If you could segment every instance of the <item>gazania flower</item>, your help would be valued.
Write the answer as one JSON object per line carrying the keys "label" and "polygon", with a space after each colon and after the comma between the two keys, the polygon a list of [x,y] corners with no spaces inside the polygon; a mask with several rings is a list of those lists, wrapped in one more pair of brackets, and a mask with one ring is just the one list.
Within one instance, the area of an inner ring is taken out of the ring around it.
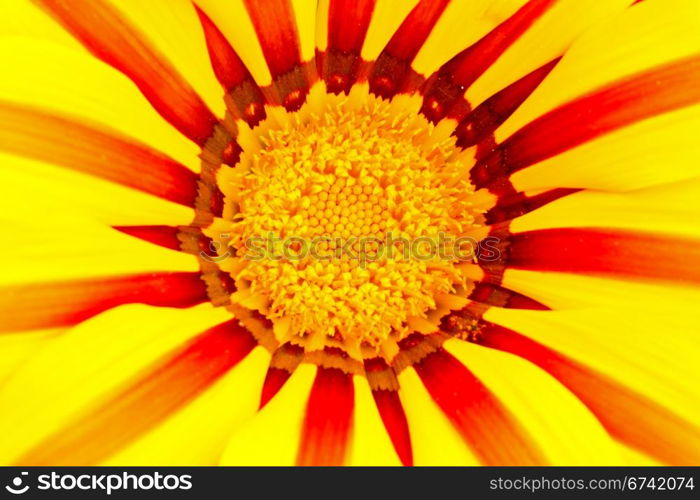
{"label": "gazania flower", "polygon": [[3,3],[0,94],[3,232],[0,391],[0,455],[8,464],[448,464],[698,464],[700,460],[699,348],[700,218],[700,4],[695,0],[193,0],[14,0]]}

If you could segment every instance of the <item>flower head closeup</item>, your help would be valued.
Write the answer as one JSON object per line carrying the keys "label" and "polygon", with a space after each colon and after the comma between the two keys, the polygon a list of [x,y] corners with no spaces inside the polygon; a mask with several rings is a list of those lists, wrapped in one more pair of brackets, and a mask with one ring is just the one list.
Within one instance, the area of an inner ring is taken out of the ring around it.
{"label": "flower head closeup", "polygon": [[3,235],[0,284],[0,423],[0,462],[15,465],[700,465],[700,150],[700,1],[682,0],[6,0],[0,22],[0,155]]}

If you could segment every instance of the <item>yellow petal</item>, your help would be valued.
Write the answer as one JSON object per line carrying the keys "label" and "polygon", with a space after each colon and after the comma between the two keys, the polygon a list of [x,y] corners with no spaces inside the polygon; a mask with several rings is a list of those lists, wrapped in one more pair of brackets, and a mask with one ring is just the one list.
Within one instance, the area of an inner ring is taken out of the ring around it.
{"label": "yellow petal", "polygon": [[638,309],[593,308],[556,311],[535,311],[491,309],[484,315],[486,319],[521,333],[611,377],[628,388],[659,404],[690,422],[700,422],[700,373],[697,368],[696,358],[700,348],[700,341],[697,333],[700,329],[700,314],[695,310],[672,310],[640,304]]}
{"label": "yellow petal", "polygon": [[640,452],[623,444],[619,444],[619,450],[622,457],[626,462],[628,466],[658,467],[664,465],[664,464],[647,455]]}
{"label": "yellow petal", "polygon": [[313,0],[292,0],[292,5],[299,38],[301,53],[303,61],[309,61],[314,57],[315,43],[315,36],[317,12],[317,2]]}
{"label": "yellow petal", "polygon": [[251,420],[232,436],[221,459],[221,465],[234,466],[291,466],[296,462],[308,397],[317,371],[316,367],[311,365],[300,365],[275,397]]}
{"label": "yellow petal", "polygon": [[52,329],[38,330],[33,332],[3,333],[0,337],[0,352],[2,352],[2,356],[0,356],[0,385],[7,378],[12,375],[13,371],[22,363],[45,346],[45,344],[62,333],[65,330],[61,328]]}
{"label": "yellow petal", "polygon": [[315,47],[320,51],[325,51],[328,46],[328,40],[329,8],[330,0],[319,0],[317,5],[316,14],[316,21],[314,39]]}
{"label": "yellow petal", "polygon": [[[531,26],[498,60],[490,69],[467,90],[466,97],[474,105],[478,105],[489,97],[530,72],[564,53],[575,40],[598,22],[616,14],[630,5],[631,0],[590,0],[584,3],[577,0],[559,0]],[[497,5],[504,2],[495,2]],[[511,0],[508,4],[515,3]]]}
{"label": "yellow petal", "polygon": [[377,0],[375,7],[362,50],[361,55],[364,60],[372,61],[376,59],[384,48],[404,19],[417,4],[419,0],[407,0],[399,2],[391,0]]}
{"label": "yellow petal", "polygon": [[208,305],[182,310],[133,305],[113,309],[82,323],[49,343],[18,369],[0,389],[0,400],[4,410],[0,418],[3,427],[16,429],[14,433],[6,433],[0,438],[3,463],[11,462],[71,421],[106,395],[144,370],[162,356],[181,346],[188,339],[214,325],[230,319],[230,315],[225,311],[217,310]]}
{"label": "yellow petal", "polygon": [[[515,322],[524,334],[493,324],[484,324],[475,341],[481,344],[521,356],[551,374],[579,398],[595,415],[612,437],[667,464],[675,465],[692,464],[700,460],[700,428],[697,424],[697,376],[679,355],[675,362],[665,359],[670,351],[684,353],[698,348],[690,345],[684,336],[675,334],[676,324],[663,325],[675,338],[667,337],[664,347],[655,344],[637,324],[629,331],[625,331],[627,315],[618,310],[589,309],[584,311],[568,311],[541,313],[537,319],[527,314],[509,315],[511,321],[506,320],[503,311],[490,310],[485,316],[497,319],[498,323]],[[607,334],[604,342],[599,338],[591,341],[586,329]],[[667,317],[664,311],[658,311],[644,319],[654,324],[653,318]],[[674,368],[672,377],[662,371],[672,364]],[[527,338],[537,336],[551,337],[540,342]],[[566,324],[561,317],[565,315],[576,325]],[[633,311],[636,316],[643,317],[638,311]],[[557,349],[547,346],[556,343]],[[675,377],[684,380],[668,381]],[[532,323],[525,327],[528,318]],[[601,328],[601,321],[608,329]],[[568,344],[577,344],[571,349]],[[698,320],[690,320],[691,325]]]}
{"label": "yellow petal", "polygon": [[199,170],[198,147],[179,133],[159,115],[128,78],[83,50],[67,47],[43,40],[26,37],[1,37],[0,42],[0,56],[11,71],[5,71],[0,82],[0,99],[64,114],[91,123],[97,123],[118,131],[166,154],[195,171]]}
{"label": "yellow petal", "polygon": [[163,55],[195,90],[217,116],[223,116],[225,109],[223,98],[223,92],[212,70],[201,25],[191,0],[150,0],[146,2],[138,0],[111,0],[132,24],[142,32],[155,49]]}
{"label": "yellow petal", "polygon": [[[509,136],[524,125],[546,112],[574,98],[621,79],[670,62],[680,60],[697,53],[700,48],[700,4],[693,0],[668,0],[664,1],[646,1],[625,10],[592,27],[573,43],[563,59],[532,95],[498,130],[496,135],[499,141]],[[569,24],[577,22],[577,16],[573,15],[560,19],[560,30],[569,30]],[[619,2],[600,1],[595,4],[614,4]],[[580,9],[584,9],[582,4],[573,0],[571,4],[579,4]]]}
{"label": "yellow petal", "polygon": [[[586,191],[575,193],[550,203],[534,211],[517,218],[512,222],[511,231],[517,232],[560,227],[608,227],[656,233],[663,235],[696,238],[700,235],[700,228],[697,223],[700,216],[700,208],[696,203],[700,185],[700,178],[621,193],[614,193]],[[689,163],[685,169],[692,175],[692,168]],[[692,157],[692,152],[685,148],[684,153]],[[676,172],[683,171],[681,166]],[[670,167],[664,170],[675,170]],[[625,163],[617,163],[622,167]]]}
{"label": "yellow petal", "polygon": [[243,360],[204,393],[153,430],[111,458],[101,465],[143,466],[162,465],[188,465],[193,466],[216,465],[229,437],[233,433],[250,418],[254,416],[258,408],[262,384],[270,359],[269,351],[261,347],[257,347]]}
{"label": "yellow petal", "polygon": [[690,179],[700,175],[700,146],[696,138],[696,132],[700,124],[700,106],[695,105],[643,120],[607,134],[515,173],[510,178],[517,190],[524,191],[547,189],[551,187],[567,187],[619,191],[627,191]]}
{"label": "yellow petal", "polygon": [[253,25],[245,6],[243,0],[232,0],[224,3],[219,0],[196,0],[199,6],[219,28],[246,66],[259,86],[265,86],[270,84],[272,79]]}
{"label": "yellow petal", "polygon": [[[36,234],[29,231],[54,225],[49,219],[57,219],[56,225],[62,220],[72,219],[93,226],[96,221],[112,225],[185,225],[192,221],[193,210],[185,206],[99,178],[39,161],[0,152],[0,173],[4,182],[0,186],[0,218],[8,224],[11,219],[15,230],[27,226],[25,234],[33,234],[32,239],[35,245]],[[80,239],[80,225],[68,224],[73,226],[73,232]],[[64,244],[71,244],[70,235],[63,236]],[[12,237],[7,233],[1,238],[3,242]]]}
{"label": "yellow petal", "polygon": [[428,76],[455,55],[467,48],[488,33],[495,27],[509,17],[519,8],[526,3],[526,0],[479,0],[467,2],[450,2],[442,14],[414,60],[412,66],[418,73]]}
{"label": "yellow petal", "polygon": [[53,281],[125,274],[135,274],[153,271],[178,271],[193,272],[199,270],[195,259],[190,255],[162,248],[111,229],[84,218],[70,218],[54,216],[49,224],[42,221],[31,221],[3,220],[3,226],[7,234],[13,236],[0,247],[1,260],[5,263],[0,281],[4,285]]}
{"label": "yellow petal", "polygon": [[401,387],[400,394],[408,422],[413,450],[414,462],[416,466],[458,466],[479,465],[479,461],[466,444],[462,438],[430,396],[412,367],[400,372],[399,379]]}
{"label": "yellow petal", "polygon": [[617,279],[579,275],[575,274],[508,269],[504,274],[503,285],[509,289],[516,291],[545,304],[555,310],[569,309],[604,308],[614,305],[616,309],[632,314],[634,310],[649,308],[681,311],[695,308],[700,299],[700,288],[679,283],[670,284],[635,281],[625,281]]}
{"label": "yellow petal", "polygon": [[367,381],[364,377],[354,377],[355,401],[352,436],[350,446],[350,455],[347,465],[368,466],[400,466],[401,464],[382,421]]}
{"label": "yellow petal", "polygon": [[512,355],[454,339],[447,342],[444,348],[456,357],[485,384],[510,411],[517,421],[523,426],[530,437],[553,465],[621,465],[620,457],[615,443],[588,409],[572,394],[548,374],[526,361]]}
{"label": "yellow petal", "polygon": [[0,19],[0,36],[22,36],[46,40],[79,50],[87,52],[78,42],[35,4],[29,1],[21,0],[8,0],[3,3],[3,15]]}

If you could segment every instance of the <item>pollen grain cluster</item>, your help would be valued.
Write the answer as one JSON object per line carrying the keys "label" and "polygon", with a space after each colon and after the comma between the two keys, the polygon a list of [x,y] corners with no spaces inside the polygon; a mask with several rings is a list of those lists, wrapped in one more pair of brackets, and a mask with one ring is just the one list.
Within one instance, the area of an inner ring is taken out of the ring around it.
{"label": "pollen grain cluster", "polygon": [[459,269],[460,259],[440,248],[446,241],[466,234],[475,224],[475,210],[469,203],[471,192],[466,166],[454,144],[454,137],[437,138],[433,127],[423,117],[410,113],[399,113],[386,101],[369,97],[364,104],[353,106],[345,100],[328,106],[322,113],[296,117],[280,128],[271,127],[261,139],[261,147],[242,162],[225,191],[237,208],[230,227],[230,248],[234,257],[226,266],[238,286],[231,300],[266,316],[274,325],[274,333],[279,342],[292,341],[310,351],[336,344],[355,356],[367,348],[388,355],[398,341],[413,331],[430,330],[435,323],[430,316],[443,303],[454,303],[465,290],[465,278]]}

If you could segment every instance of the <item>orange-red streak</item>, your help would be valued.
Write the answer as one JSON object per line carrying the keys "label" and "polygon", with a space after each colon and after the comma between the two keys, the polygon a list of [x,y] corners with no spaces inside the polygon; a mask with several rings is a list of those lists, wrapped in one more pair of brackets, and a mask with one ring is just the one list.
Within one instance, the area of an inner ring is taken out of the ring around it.
{"label": "orange-red streak", "polygon": [[487,156],[473,167],[471,174],[472,183],[479,188],[487,186],[494,181],[568,150],[603,135],[641,120],[688,106],[700,102],[700,54],[648,70],[574,100],[549,112],[525,126],[499,145]]}
{"label": "orange-red streak", "polygon": [[389,390],[372,390],[374,400],[381,418],[396,452],[403,465],[408,466],[413,466],[413,456],[410,435],[407,418],[397,391]]}
{"label": "orange-red streak", "polygon": [[[576,362],[549,348],[511,330],[486,322],[478,337],[479,344],[514,354],[530,361],[557,379],[581,400],[596,416],[612,436],[626,444],[669,464],[678,465],[694,465],[700,462],[700,427],[677,416],[667,409],[591,368]],[[614,325],[611,325],[611,340],[614,339]]]}
{"label": "orange-red streak", "polygon": [[249,14],[260,42],[261,47],[271,73],[273,80],[290,71],[296,66],[301,64],[301,54],[294,12],[290,0],[244,0]]}
{"label": "orange-red streak", "polygon": [[674,282],[700,283],[700,240],[689,239],[617,229],[597,228],[556,228],[512,234],[507,251],[507,267],[530,270],[565,272],[598,275],[615,275],[639,278],[648,278]]}
{"label": "orange-red streak", "polygon": [[181,244],[178,235],[179,231],[178,227],[161,225],[152,225],[148,226],[113,226],[113,228],[121,232],[148,242],[173,250],[181,251]]}
{"label": "orange-red streak", "polygon": [[388,99],[400,91],[409,73],[410,66],[447,6],[451,0],[420,0],[404,20],[381,53],[378,57],[369,79],[370,91],[375,94]]}
{"label": "orange-red streak", "polygon": [[52,282],[12,285],[0,288],[0,332],[20,331],[33,329],[63,327],[77,324],[103,311],[123,304],[138,303],[156,306],[181,308],[193,306],[207,300],[206,288],[198,273],[175,272],[171,273],[156,273]]}
{"label": "orange-red streak", "polygon": [[103,0],[33,0],[51,14],[91,52],[97,57],[129,77],[158,112],[182,134],[202,147],[211,136],[218,121],[202,100],[167,60],[153,48],[147,38],[128,22],[117,9]]}
{"label": "orange-red streak", "polygon": [[463,95],[466,89],[470,86],[516,41],[529,29],[531,25],[545,13],[558,0],[530,0],[509,18],[491,31],[476,43],[461,52],[444,64],[426,84],[424,103],[421,110],[431,121],[436,122],[443,118],[447,113],[455,100]]}
{"label": "orange-red streak", "polygon": [[256,342],[250,333],[238,324],[236,320],[232,320],[205,331],[180,350],[165,357],[156,366],[137,376],[133,380],[111,394],[105,395],[104,400],[66,425],[58,432],[46,439],[16,462],[22,465],[88,465],[95,464],[108,457],[153,428],[199,395],[242,360],[255,347]]}
{"label": "orange-red streak", "polygon": [[429,393],[469,446],[484,465],[546,465],[546,460],[537,446],[501,402],[469,370],[450,354],[441,349],[427,356],[413,367],[416,371]]}
{"label": "orange-red streak", "polygon": [[343,465],[347,454],[354,407],[354,392],[353,377],[339,369],[319,367],[307,404],[306,413],[302,431],[301,441],[296,461],[297,465],[308,466],[324,466]]}
{"label": "orange-red streak", "polygon": [[359,54],[361,50],[372,16],[376,2],[376,0],[331,0],[329,4],[328,25],[328,48],[345,53]]}
{"label": "orange-red streak", "polygon": [[117,183],[193,208],[197,194],[197,176],[190,170],[163,154],[116,133],[97,129],[62,116],[10,103],[0,101],[0,150],[68,168]]}
{"label": "orange-red streak", "polygon": [[292,374],[289,370],[272,367],[269,367],[263,385],[259,407],[261,409],[267,405],[281,389],[286,383]]}
{"label": "orange-red streak", "polygon": [[[508,118],[514,113],[550,73],[562,58],[557,58],[535,70],[497,93],[482,103],[462,119],[452,134],[457,137],[457,146],[465,149],[475,145],[488,137]],[[424,109],[425,114],[429,108],[429,102]]]}
{"label": "orange-red streak", "polygon": [[361,64],[360,55],[375,6],[377,0],[331,0],[328,9],[328,36],[327,47],[324,52],[317,51],[316,60],[319,72],[326,82],[327,90],[333,93],[348,92],[357,78]]}
{"label": "orange-red streak", "polygon": [[249,71],[223,34],[219,29],[201,9],[195,5],[196,10],[203,28],[212,67],[217,78],[226,91],[231,91],[242,85],[246,85],[244,100],[235,103],[239,106],[238,112],[251,127],[256,125],[267,116],[264,109],[265,99]]}

